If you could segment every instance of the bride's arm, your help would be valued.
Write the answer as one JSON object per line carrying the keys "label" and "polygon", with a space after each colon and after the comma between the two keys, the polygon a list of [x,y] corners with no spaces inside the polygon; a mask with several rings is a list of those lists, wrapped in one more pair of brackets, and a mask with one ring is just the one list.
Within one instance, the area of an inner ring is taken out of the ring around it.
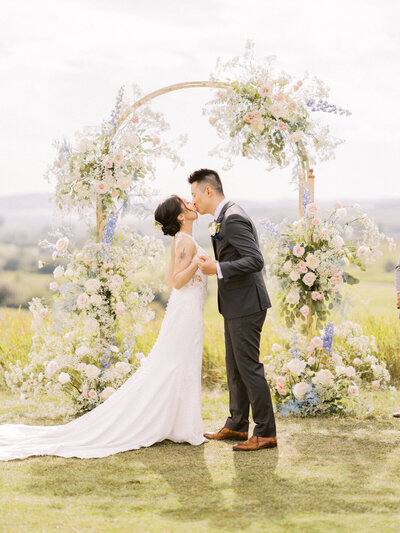
{"label": "bride's arm", "polygon": [[176,248],[175,255],[174,267],[172,275],[172,286],[178,290],[182,287],[191,279],[198,268],[197,258],[194,262],[193,259],[196,253],[196,248],[193,242],[183,238],[178,244]]}
{"label": "bride's arm", "polygon": [[167,286],[171,287],[172,285],[172,277],[174,268],[175,256],[175,245],[173,241],[171,248],[171,258],[166,272],[164,281]]}

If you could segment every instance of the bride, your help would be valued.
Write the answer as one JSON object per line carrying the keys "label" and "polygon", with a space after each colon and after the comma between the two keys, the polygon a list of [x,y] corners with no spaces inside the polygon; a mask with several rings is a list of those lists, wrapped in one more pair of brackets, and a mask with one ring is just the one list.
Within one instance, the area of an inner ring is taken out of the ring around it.
{"label": "bride", "polygon": [[47,426],[33,426],[21,424],[7,424],[0,426],[0,460],[20,459],[34,455],[54,455],[63,457],[96,458],[108,456],[116,453],[150,446],[155,443],[168,439],[174,442],[187,442],[193,445],[200,445],[208,440],[204,438],[201,414],[201,368],[203,344],[203,310],[207,288],[207,277],[198,268],[198,256],[206,253],[197,244],[192,235],[193,222],[198,216],[193,204],[173,195],[160,204],[155,211],[155,219],[165,235],[173,236],[170,261],[165,278],[166,285],[173,287],[158,337],[150,353],[141,366],[111,397],[91,411],[65,425]]}

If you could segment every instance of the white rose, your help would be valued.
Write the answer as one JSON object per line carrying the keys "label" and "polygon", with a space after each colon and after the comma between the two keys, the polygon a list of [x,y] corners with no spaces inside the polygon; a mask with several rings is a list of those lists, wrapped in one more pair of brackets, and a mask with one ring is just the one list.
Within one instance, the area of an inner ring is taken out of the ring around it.
{"label": "white rose", "polygon": [[313,270],[319,266],[320,262],[318,258],[313,254],[309,253],[306,258],[306,263],[307,267]]}
{"label": "white rose", "polygon": [[274,343],[272,346],[272,351],[277,352],[278,352],[282,350],[282,346],[281,346],[278,344]]}
{"label": "white rose", "polygon": [[341,249],[344,243],[344,241],[340,235],[335,235],[330,241],[330,246],[333,248],[337,249]]}
{"label": "white rose", "polygon": [[347,215],[347,211],[346,208],[342,207],[343,208],[338,208],[336,211],[337,216],[340,218],[342,218],[346,216]]}
{"label": "white rose", "polygon": [[101,393],[100,396],[103,401],[107,400],[115,391],[115,388],[108,386],[110,387],[106,387]]}
{"label": "white rose", "polygon": [[129,303],[132,304],[137,301],[139,296],[137,292],[132,292],[128,294],[127,298]]}
{"label": "white rose", "polygon": [[65,333],[63,337],[66,342],[71,342],[73,341],[75,336],[74,332],[68,331],[70,332]]}
{"label": "white rose", "polygon": [[308,273],[304,275],[302,279],[305,284],[310,287],[313,285],[316,279],[316,275],[312,272],[308,272]]}
{"label": "white rose", "polygon": [[55,279],[62,277],[64,274],[64,270],[62,266],[57,266],[53,272],[53,275]]}
{"label": "white rose", "polygon": [[75,350],[75,354],[80,357],[85,356],[83,355],[87,355],[90,353],[90,349],[89,347],[85,345],[82,345]]}
{"label": "white rose", "polygon": [[85,369],[85,373],[88,378],[92,380],[97,378],[98,377],[100,373],[100,369],[94,365],[90,364],[88,365],[87,365]]}
{"label": "white rose", "polygon": [[50,378],[51,377],[56,373],[59,368],[58,363],[54,360],[53,360],[49,362],[46,367],[45,372],[46,377]]}
{"label": "white rose", "polygon": [[79,309],[83,309],[88,307],[90,302],[88,294],[84,293],[82,293],[78,296],[77,301],[77,305]]}
{"label": "white rose", "polygon": [[124,361],[120,361],[116,363],[115,366],[116,371],[122,375],[128,374],[131,370],[131,365],[127,362]]}
{"label": "white rose", "polygon": [[91,278],[87,280],[84,285],[88,293],[93,293],[98,291],[98,290],[101,286],[100,280],[97,278]]}
{"label": "white rose", "polygon": [[346,374],[346,367],[339,365],[337,366],[335,366],[335,371],[338,376]]}
{"label": "white rose", "polygon": [[292,262],[289,260],[285,262],[283,266],[283,270],[284,272],[288,272],[290,271],[292,266]]}
{"label": "white rose", "polygon": [[297,400],[302,401],[306,395],[311,389],[311,385],[304,382],[299,382],[292,387],[292,390],[293,394]]}
{"label": "white rose", "polygon": [[74,275],[75,274],[73,269],[69,267],[65,270],[64,276],[68,278],[72,278]]}
{"label": "white rose", "polygon": [[296,375],[300,375],[304,370],[306,366],[306,362],[297,358],[293,358],[292,360],[287,363],[287,367],[290,371],[292,373]]}
{"label": "white rose", "polygon": [[299,303],[300,297],[299,291],[296,289],[291,289],[289,293],[287,294],[286,299],[288,302],[289,303],[293,305],[297,305]]}
{"label": "white rose", "polygon": [[300,277],[300,272],[299,274],[298,270],[294,270],[292,271],[291,271],[289,276],[292,281],[297,281]]}
{"label": "white rose", "polygon": [[69,374],[65,372],[61,372],[58,378],[58,380],[61,384],[65,384],[69,382],[70,380],[70,376]]}
{"label": "white rose", "polygon": [[111,280],[111,285],[118,287],[122,286],[124,282],[122,277],[118,274],[117,274],[113,276]]}
{"label": "white rose", "polygon": [[332,355],[332,359],[335,365],[341,366],[343,362],[342,358],[339,354],[333,353]]}
{"label": "white rose", "polygon": [[87,333],[92,334],[96,334],[99,330],[99,324],[97,320],[93,317],[88,317],[84,322],[84,328]]}
{"label": "white rose", "polygon": [[101,296],[97,294],[94,294],[90,296],[90,302],[95,306],[99,306],[102,304],[102,300]]}
{"label": "white rose", "polygon": [[334,377],[330,370],[326,369],[320,369],[315,375],[313,379],[313,382],[320,385],[325,386],[333,385],[334,381]]}
{"label": "white rose", "polygon": [[69,241],[70,240],[66,237],[64,237],[59,239],[58,239],[55,245],[57,251],[66,251],[68,247]]}
{"label": "white rose", "polygon": [[351,396],[357,396],[359,393],[358,387],[355,385],[350,385],[348,388],[348,395]]}
{"label": "white rose", "polygon": [[314,348],[318,349],[322,349],[323,345],[323,341],[321,338],[316,336],[311,339],[311,344]]}
{"label": "white rose", "polygon": [[356,373],[355,368],[352,366],[350,366],[345,369],[346,376],[350,378],[353,377],[355,377]]}

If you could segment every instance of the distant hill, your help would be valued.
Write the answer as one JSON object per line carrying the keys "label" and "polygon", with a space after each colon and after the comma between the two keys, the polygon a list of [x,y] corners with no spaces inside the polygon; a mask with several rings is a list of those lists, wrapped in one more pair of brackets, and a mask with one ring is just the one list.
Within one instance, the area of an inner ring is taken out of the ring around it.
{"label": "distant hill", "polygon": [[[11,242],[22,245],[37,244],[38,240],[46,239],[48,231],[57,227],[56,220],[54,216],[55,210],[51,194],[25,194],[9,196],[0,196],[0,242]],[[381,200],[361,202],[363,209],[375,219],[382,231],[396,239],[400,239],[400,199],[394,200]],[[292,201],[286,200],[271,202],[249,202],[236,200],[249,214],[256,222],[264,217],[278,223],[284,218],[295,219],[297,215],[297,206]],[[145,219],[140,219],[132,215],[128,215],[122,220],[125,224],[142,233],[160,236],[160,232],[154,228],[152,214],[157,203],[155,200],[149,207],[149,214]],[[209,236],[207,226],[212,217],[206,216],[201,218],[195,224],[194,232],[200,244],[204,245],[209,243]],[[76,240],[81,242],[85,237],[85,228],[77,217],[71,216],[66,221],[76,236]],[[343,205],[355,203],[355,200],[343,200]],[[331,203],[325,202],[320,202],[321,207],[328,207]]]}

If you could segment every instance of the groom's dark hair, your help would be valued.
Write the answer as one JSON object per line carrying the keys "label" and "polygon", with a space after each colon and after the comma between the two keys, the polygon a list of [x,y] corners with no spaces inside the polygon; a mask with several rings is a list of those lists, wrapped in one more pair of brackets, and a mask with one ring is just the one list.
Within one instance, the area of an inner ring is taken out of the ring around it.
{"label": "groom's dark hair", "polygon": [[200,169],[195,171],[189,176],[188,181],[191,184],[195,182],[202,184],[204,190],[205,186],[210,186],[214,190],[220,194],[224,195],[222,183],[219,176],[217,172],[213,170],[207,169]]}

